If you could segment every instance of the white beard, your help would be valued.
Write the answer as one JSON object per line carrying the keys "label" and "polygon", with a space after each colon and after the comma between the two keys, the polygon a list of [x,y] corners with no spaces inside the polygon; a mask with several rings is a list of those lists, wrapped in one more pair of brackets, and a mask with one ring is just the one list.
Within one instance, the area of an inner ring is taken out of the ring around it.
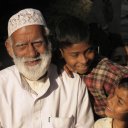
{"label": "white beard", "polygon": [[[13,59],[13,60],[18,69],[21,74],[23,74],[23,77],[24,75],[27,79],[35,81],[39,79],[41,77],[47,72],[49,65],[51,61],[51,51],[49,51],[51,50],[47,51],[44,53],[39,55],[41,56],[34,58],[21,57],[23,58],[15,56],[14,54]],[[38,60],[39,58],[41,61],[40,63],[34,66],[29,66],[25,65],[25,62],[28,61]]]}

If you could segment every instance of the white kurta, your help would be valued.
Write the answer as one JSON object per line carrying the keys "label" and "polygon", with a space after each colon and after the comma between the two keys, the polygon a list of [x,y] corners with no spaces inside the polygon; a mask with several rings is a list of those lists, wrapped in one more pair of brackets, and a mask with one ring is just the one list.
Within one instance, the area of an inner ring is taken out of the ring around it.
{"label": "white kurta", "polygon": [[55,66],[51,65],[48,72],[48,78],[46,81],[46,83],[42,83],[44,87],[43,88],[40,94],[38,94],[31,90],[29,86],[28,86],[23,82],[19,73],[16,67],[17,66],[12,66],[0,71],[0,122],[2,127],[7,128],[91,128],[94,122],[92,110],[91,108],[87,90],[84,83],[80,78],[79,75],[75,74],[75,78],[69,78],[65,71],[62,74],[62,76],[58,76]]}

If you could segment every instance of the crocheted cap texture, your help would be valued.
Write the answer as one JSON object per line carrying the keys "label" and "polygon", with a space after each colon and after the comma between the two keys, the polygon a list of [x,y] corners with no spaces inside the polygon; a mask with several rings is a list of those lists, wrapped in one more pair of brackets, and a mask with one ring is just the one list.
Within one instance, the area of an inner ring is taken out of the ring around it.
{"label": "crocheted cap texture", "polygon": [[26,8],[28,9],[24,9],[15,14],[9,19],[8,24],[8,36],[12,36],[10,35],[15,32],[17,30],[23,27],[30,25],[40,25],[44,26],[46,33],[47,34],[49,34],[49,30],[48,29],[44,18],[42,14],[39,10],[31,8]]}

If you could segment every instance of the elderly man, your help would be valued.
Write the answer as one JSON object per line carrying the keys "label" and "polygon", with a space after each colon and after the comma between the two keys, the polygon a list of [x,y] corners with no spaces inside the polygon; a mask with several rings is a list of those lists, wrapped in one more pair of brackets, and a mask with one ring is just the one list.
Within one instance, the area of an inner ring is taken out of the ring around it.
{"label": "elderly man", "polygon": [[13,59],[15,65],[9,67],[0,71],[0,121],[1,127],[8,128],[77,128],[91,128],[94,122],[93,115],[88,96],[88,92],[83,82],[77,74],[74,73],[75,79],[69,78],[64,70],[61,75],[58,75],[55,65],[50,64],[51,60],[51,45],[48,39],[49,32],[44,19],[40,11],[32,8],[28,8],[20,11],[9,19],[8,26],[8,38],[6,42],[6,47],[9,54]]}

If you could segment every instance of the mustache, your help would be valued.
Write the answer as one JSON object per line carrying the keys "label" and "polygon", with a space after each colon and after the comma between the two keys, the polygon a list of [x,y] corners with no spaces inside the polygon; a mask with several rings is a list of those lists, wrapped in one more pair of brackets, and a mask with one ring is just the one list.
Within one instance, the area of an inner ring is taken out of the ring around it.
{"label": "mustache", "polygon": [[31,58],[22,58],[23,62],[29,61],[33,61],[40,60],[42,59],[40,55],[39,57]]}
{"label": "mustache", "polygon": [[23,62],[29,61],[33,61],[40,60],[42,59],[42,55],[41,55],[37,57],[32,58],[34,57],[25,57],[19,58],[21,57],[16,57],[17,59]]}

